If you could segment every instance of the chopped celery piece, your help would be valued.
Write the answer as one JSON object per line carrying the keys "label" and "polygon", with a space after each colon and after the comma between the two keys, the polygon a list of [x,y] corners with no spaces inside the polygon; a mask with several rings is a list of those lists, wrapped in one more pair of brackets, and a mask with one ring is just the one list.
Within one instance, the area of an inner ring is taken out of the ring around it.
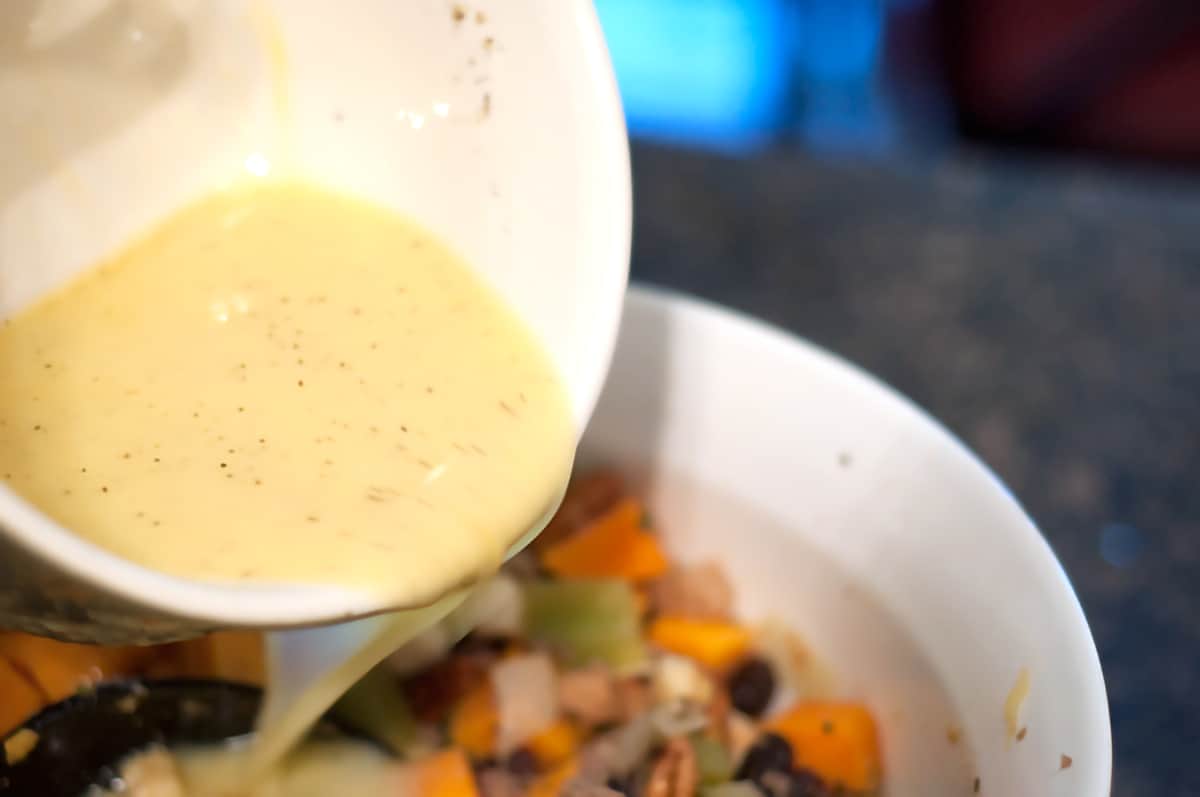
{"label": "chopped celery piece", "polygon": [[706,735],[698,734],[693,735],[690,739],[696,758],[698,772],[702,785],[709,785],[727,782],[733,774],[733,764],[730,753],[720,742]]}
{"label": "chopped celery piece", "polygon": [[762,797],[762,792],[750,781],[734,781],[715,785],[703,787],[700,793],[702,797]]}
{"label": "chopped celery piece", "polygon": [[615,580],[571,580],[567,581],[538,581],[525,584],[525,619],[526,633],[531,639],[551,645],[567,658],[569,665],[574,666],[597,662],[605,663],[617,669],[627,669],[640,664],[644,657],[637,600],[634,591],[627,582]]}
{"label": "chopped celery piece", "polygon": [[335,705],[332,710],[333,715],[350,727],[389,747],[395,754],[402,755],[412,747],[417,738],[417,724],[411,709],[402,691],[398,679],[384,667],[378,666],[370,671],[347,692]]}

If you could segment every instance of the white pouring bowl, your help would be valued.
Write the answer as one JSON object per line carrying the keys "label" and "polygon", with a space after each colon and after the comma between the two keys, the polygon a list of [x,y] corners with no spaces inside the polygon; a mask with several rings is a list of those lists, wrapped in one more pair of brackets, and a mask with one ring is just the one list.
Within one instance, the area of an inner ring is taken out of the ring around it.
{"label": "white pouring bowl", "polygon": [[[616,85],[594,9],[588,0],[531,0],[517,5],[489,0],[361,0],[333,5],[319,0],[48,0],[0,4],[0,100],[5,110],[0,167],[0,318],[8,317],[80,271],[112,253],[175,209],[236,179],[279,174],[301,177],[396,208],[438,234],[502,293],[545,343],[566,381],[581,430],[602,384],[616,332],[627,277],[631,208],[627,142]],[[229,626],[296,627],[356,617],[382,609],[364,594],[329,588],[216,586],[161,575],[119,558],[64,530],[0,483],[0,624],[66,638],[106,642],[157,641]]]}
{"label": "white pouring bowl", "polygon": [[[613,368],[584,440],[580,464],[608,463],[634,475],[658,527],[680,559],[717,559],[728,569],[747,619],[773,615],[801,633],[836,672],[838,693],[869,703],[882,726],[888,797],[946,797],[972,794],[974,777],[987,797],[1105,797],[1111,785],[1111,735],[1105,690],[1095,646],[1074,591],[1046,542],[1007,490],[961,443],[915,406],[853,366],[764,324],[680,296],[634,288],[628,298]],[[1020,742],[1010,736],[1004,706],[1022,670],[1029,674],[1029,691],[1015,719],[1026,731]]]}

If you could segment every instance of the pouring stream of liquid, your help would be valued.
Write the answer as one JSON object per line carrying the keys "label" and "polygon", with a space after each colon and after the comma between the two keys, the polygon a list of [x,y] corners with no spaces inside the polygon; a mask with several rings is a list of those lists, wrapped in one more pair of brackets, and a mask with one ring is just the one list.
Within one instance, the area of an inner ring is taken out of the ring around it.
{"label": "pouring stream of liquid", "polygon": [[[467,601],[474,590],[473,586],[455,591],[426,607],[394,612],[348,623],[318,628],[267,633],[267,692],[256,725],[258,734],[250,749],[245,769],[251,781],[261,778],[299,743],[303,736],[336,701],[373,667],[407,642],[447,618]],[[541,531],[553,515],[560,501],[554,501],[554,507],[508,550],[507,559],[523,550]],[[466,633],[470,625],[455,624],[456,637]]]}
{"label": "pouring stream of liquid", "polygon": [[248,769],[251,780],[256,780],[268,772],[351,686],[377,664],[404,643],[442,620],[463,602],[470,590],[464,589],[448,595],[427,607],[402,611],[329,627],[269,633],[267,639],[268,691],[257,723],[259,734],[251,748]]}

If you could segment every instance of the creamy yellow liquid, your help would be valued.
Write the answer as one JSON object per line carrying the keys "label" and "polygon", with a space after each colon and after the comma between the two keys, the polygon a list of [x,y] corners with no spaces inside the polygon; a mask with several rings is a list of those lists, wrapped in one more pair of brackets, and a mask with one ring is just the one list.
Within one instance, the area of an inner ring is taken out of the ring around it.
{"label": "creamy yellow liquid", "polygon": [[324,740],[309,742],[252,786],[240,785],[239,758],[236,746],[227,744],[184,748],[167,753],[159,749],[142,752],[122,763],[120,769],[125,785],[115,791],[89,790],[82,797],[117,797],[131,793],[151,797],[329,797],[333,795],[352,795],[356,797],[419,797],[429,792],[395,759],[361,742]]}
{"label": "creamy yellow liquid", "polygon": [[369,589],[394,606],[419,606],[497,566],[505,550],[553,508],[568,477],[575,435],[564,387],[536,339],[492,291],[436,239],[386,210],[300,184],[258,183],[202,201],[171,218],[146,238],[0,327],[0,478],[60,524],[110,551],[159,571],[203,581],[327,584]]}
{"label": "creamy yellow liquid", "polygon": [[404,782],[403,769],[396,760],[360,742],[346,741],[308,742],[251,787],[229,786],[239,782],[239,756],[231,755],[228,747],[219,745],[186,749],[176,753],[180,779],[186,791],[186,797],[332,797],[337,794],[352,797],[423,797],[418,784]]}

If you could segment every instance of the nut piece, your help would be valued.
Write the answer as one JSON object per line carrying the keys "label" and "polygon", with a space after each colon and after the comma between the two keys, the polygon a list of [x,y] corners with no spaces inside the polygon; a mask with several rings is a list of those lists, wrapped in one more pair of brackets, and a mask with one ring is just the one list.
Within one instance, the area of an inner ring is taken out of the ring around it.
{"label": "nut piece", "polygon": [[568,715],[587,725],[600,725],[616,719],[619,713],[618,697],[613,676],[607,668],[600,666],[569,671],[561,674],[558,684],[560,708]]}
{"label": "nut piece", "polygon": [[699,777],[694,750],[689,742],[684,738],[674,737],[667,742],[664,751],[652,768],[645,792],[646,797],[693,797],[699,784]]}
{"label": "nut piece", "polygon": [[615,470],[597,470],[572,480],[556,514],[538,537],[532,543],[533,549],[539,552],[569,536],[611,508],[626,493],[622,477]]}
{"label": "nut piece", "polygon": [[655,700],[652,686],[648,679],[640,676],[632,676],[620,679],[615,683],[618,719],[623,722],[629,722],[646,713],[654,704]]}
{"label": "nut piece", "polygon": [[655,584],[652,599],[653,608],[662,614],[700,619],[727,620],[731,618],[733,591],[722,568],[717,564],[712,562],[699,565],[672,569]]}

